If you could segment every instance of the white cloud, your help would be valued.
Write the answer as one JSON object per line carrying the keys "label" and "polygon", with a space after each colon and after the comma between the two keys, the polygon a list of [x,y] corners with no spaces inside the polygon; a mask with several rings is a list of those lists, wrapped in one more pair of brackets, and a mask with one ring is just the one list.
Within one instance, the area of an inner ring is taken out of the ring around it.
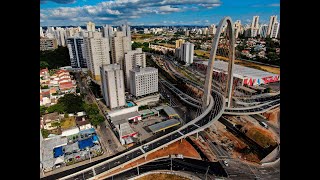
{"label": "white cloud", "polygon": [[163,13],[177,12],[182,11],[178,8],[172,7],[169,5],[165,5],[167,6],[160,6],[159,9],[160,12]]}
{"label": "white cloud", "polygon": [[[221,3],[220,0],[111,0],[109,1],[105,1],[94,5],[78,7],[61,7],[57,8],[41,9],[42,16],[41,14],[40,18],[41,22],[50,25],[51,22],[57,23],[60,25],[69,25],[66,23],[72,22],[76,22],[76,20],[83,21],[83,19],[90,19],[96,23],[96,25],[109,23],[107,24],[117,23],[123,20],[130,19],[134,19],[142,17],[153,14],[166,14],[185,11],[188,10],[198,10],[203,7],[215,7],[220,6]],[[53,0],[51,1],[68,2],[75,1],[69,0]],[[42,0],[43,2],[47,0]]]}

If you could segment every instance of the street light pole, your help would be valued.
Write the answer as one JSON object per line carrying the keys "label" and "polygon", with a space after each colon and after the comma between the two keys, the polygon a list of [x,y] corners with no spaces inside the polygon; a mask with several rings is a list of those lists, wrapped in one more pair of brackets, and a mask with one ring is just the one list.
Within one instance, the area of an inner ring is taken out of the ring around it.
{"label": "street light pole", "polygon": [[87,146],[87,152],[89,153],[90,163],[91,161],[91,157],[89,148]]}
{"label": "street light pole", "polygon": [[171,165],[171,169],[170,169],[172,172],[172,156],[170,154]]}
{"label": "street light pole", "polygon": [[208,166],[205,176],[205,180],[207,180],[207,176],[210,166]]}

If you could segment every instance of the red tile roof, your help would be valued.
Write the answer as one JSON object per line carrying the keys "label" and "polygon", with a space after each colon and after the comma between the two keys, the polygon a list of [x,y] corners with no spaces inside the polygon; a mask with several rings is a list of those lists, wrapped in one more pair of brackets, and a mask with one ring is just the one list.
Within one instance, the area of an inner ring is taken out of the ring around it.
{"label": "red tile roof", "polygon": [[73,86],[72,82],[63,82],[65,83],[60,83],[59,88],[62,89],[68,89],[73,88]]}
{"label": "red tile roof", "polygon": [[59,82],[64,80],[68,80],[71,81],[71,78],[62,78],[57,81]]}

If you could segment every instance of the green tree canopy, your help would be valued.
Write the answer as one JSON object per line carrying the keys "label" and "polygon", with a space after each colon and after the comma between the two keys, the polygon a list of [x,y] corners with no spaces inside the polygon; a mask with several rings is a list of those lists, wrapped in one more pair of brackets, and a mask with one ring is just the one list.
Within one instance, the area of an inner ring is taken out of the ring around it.
{"label": "green tree canopy", "polygon": [[64,112],[70,113],[74,113],[85,110],[84,109],[84,103],[83,99],[79,96],[75,94],[66,94],[58,100],[58,104],[61,104],[63,106]]}
{"label": "green tree canopy", "polygon": [[41,131],[43,138],[47,138],[49,134],[49,131],[45,129],[41,129]]}
{"label": "green tree canopy", "polygon": [[43,106],[40,106],[40,116],[44,115],[46,113],[47,107]]}
{"label": "green tree canopy", "polygon": [[87,115],[94,115],[99,114],[99,110],[96,104],[85,104],[84,106],[85,112],[86,110]]}
{"label": "green tree canopy", "polygon": [[89,120],[92,125],[96,126],[103,122],[105,120],[103,116],[99,114],[95,114],[97,115],[90,115],[89,118],[91,120]]}
{"label": "green tree canopy", "polygon": [[54,50],[40,51],[40,67],[43,66],[45,66],[49,68],[50,69],[58,68],[64,66],[70,66],[70,59],[68,49],[67,47],[63,47],[59,46],[58,48]]}
{"label": "green tree canopy", "polygon": [[40,61],[40,67],[41,69],[49,67],[49,64],[45,61]]}
{"label": "green tree canopy", "polygon": [[57,103],[57,104],[51,106],[47,108],[47,112],[50,113],[54,112],[63,113],[64,112],[64,108],[61,104]]}

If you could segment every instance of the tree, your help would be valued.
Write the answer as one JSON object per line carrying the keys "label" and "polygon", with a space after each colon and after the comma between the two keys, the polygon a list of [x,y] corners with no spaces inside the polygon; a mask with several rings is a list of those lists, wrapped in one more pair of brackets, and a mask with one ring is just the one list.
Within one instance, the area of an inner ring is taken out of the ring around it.
{"label": "tree", "polygon": [[99,113],[99,110],[96,104],[85,104],[84,107],[85,110],[88,115],[95,115]]}
{"label": "tree", "polygon": [[49,88],[48,85],[43,85],[42,84],[41,89],[48,89]]}
{"label": "tree", "polygon": [[45,61],[40,61],[40,67],[41,69],[49,67],[49,64]]}
{"label": "tree", "polygon": [[41,129],[41,131],[43,138],[47,138],[49,134],[49,131],[45,129]]}
{"label": "tree", "polygon": [[52,125],[51,126],[55,127],[59,127],[61,125],[60,122],[54,122],[50,124]]}
{"label": "tree", "polygon": [[92,125],[96,127],[98,125],[103,122],[105,121],[103,120],[105,120],[103,116],[99,114],[94,114],[96,115],[91,115],[89,116],[89,120]]}
{"label": "tree", "polygon": [[[42,51],[40,51],[40,61],[47,62],[48,66],[46,66],[50,69],[58,68],[64,66],[70,66],[70,59],[68,49],[67,47],[58,46],[58,48],[54,50]],[[44,63],[42,63],[42,65],[47,65]],[[41,64],[40,62],[40,66],[41,68]]]}
{"label": "tree", "polygon": [[74,113],[85,110],[84,109],[84,103],[83,99],[79,96],[75,94],[66,94],[58,100],[58,104],[61,104],[64,110],[64,112],[69,113]]}
{"label": "tree", "polygon": [[67,113],[65,113],[64,116],[64,118],[69,118],[69,114]]}
{"label": "tree", "polygon": [[64,111],[64,109],[62,105],[58,103],[56,104],[51,106],[47,108],[47,112],[50,113],[54,112],[63,113]]}
{"label": "tree", "polygon": [[46,113],[47,107],[43,106],[40,106],[40,116],[44,115]]}

